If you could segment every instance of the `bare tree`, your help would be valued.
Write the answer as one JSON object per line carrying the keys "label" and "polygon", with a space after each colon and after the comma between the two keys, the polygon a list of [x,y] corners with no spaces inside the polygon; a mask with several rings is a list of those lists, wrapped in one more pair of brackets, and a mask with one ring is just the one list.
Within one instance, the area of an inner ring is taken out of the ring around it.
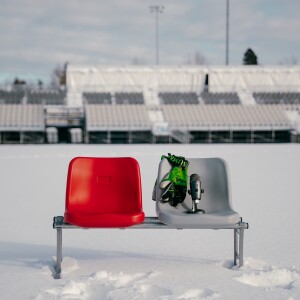
{"label": "bare tree", "polygon": [[54,88],[58,88],[65,87],[66,85],[66,74],[67,64],[66,62],[63,66],[59,65],[58,64],[52,72],[51,81],[51,86],[56,87]]}
{"label": "bare tree", "polygon": [[131,62],[132,65],[141,65],[145,64],[145,60],[141,58],[135,56],[135,58],[134,56]]}
{"label": "bare tree", "polygon": [[297,56],[296,58],[293,54],[292,56],[283,58],[280,62],[279,60],[279,64],[282,65],[297,65],[298,63],[298,61]]}
{"label": "bare tree", "polygon": [[205,57],[200,51],[196,51],[194,58],[194,64],[197,65],[203,65],[207,64],[207,61]]}
{"label": "bare tree", "polygon": [[195,55],[191,58],[192,57],[188,57],[188,58],[185,62],[186,64],[191,65],[205,65],[207,64],[207,60],[204,55],[203,55],[201,51],[197,50],[194,54]]}
{"label": "bare tree", "polygon": [[22,86],[26,85],[26,81],[18,78],[19,77],[16,77],[13,84],[16,86]]}

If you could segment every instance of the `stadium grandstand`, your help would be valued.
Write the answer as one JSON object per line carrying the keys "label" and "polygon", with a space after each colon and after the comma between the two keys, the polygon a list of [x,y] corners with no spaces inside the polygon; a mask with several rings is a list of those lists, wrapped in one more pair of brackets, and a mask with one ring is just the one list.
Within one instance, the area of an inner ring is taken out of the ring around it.
{"label": "stadium grandstand", "polygon": [[45,136],[44,109],[42,105],[20,104],[16,104],[13,99],[12,104],[0,104],[0,143],[45,143]]}
{"label": "stadium grandstand", "polygon": [[300,129],[300,67],[275,66],[269,67],[256,66],[218,67],[184,66],[180,67],[144,66],[113,67],[68,65],[67,70],[67,84],[65,90],[27,89],[10,90],[4,87],[0,91],[0,143],[152,143],[275,143],[298,142]]}

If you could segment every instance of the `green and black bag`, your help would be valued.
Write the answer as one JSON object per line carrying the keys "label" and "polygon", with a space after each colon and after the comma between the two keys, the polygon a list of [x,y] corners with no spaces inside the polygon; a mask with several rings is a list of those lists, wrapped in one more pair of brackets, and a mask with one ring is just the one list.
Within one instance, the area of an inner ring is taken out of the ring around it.
{"label": "green and black bag", "polygon": [[[187,191],[188,173],[188,167],[189,163],[184,157],[173,155],[168,152],[168,156],[163,155],[161,158],[162,159],[166,158],[171,165],[171,169],[169,173],[165,176],[159,184],[160,188],[163,190],[162,195],[162,200],[169,203],[171,206],[176,207],[180,203],[182,203],[185,199]],[[154,189],[155,191],[157,182],[156,181]]]}

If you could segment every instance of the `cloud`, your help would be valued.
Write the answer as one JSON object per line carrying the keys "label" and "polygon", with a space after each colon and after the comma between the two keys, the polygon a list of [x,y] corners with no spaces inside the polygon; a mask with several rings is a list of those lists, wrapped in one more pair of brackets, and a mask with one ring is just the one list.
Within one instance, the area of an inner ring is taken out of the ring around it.
{"label": "cloud", "polygon": [[[134,59],[151,64],[155,62],[155,15],[149,11],[149,6],[154,4],[152,0],[114,0],[108,1],[92,0],[82,1],[76,0],[54,1],[22,0],[2,0],[0,14],[0,37],[1,41],[0,56],[1,73],[16,76],[20,73],[45,77],[50,77],[51,71],[58,63],[62,64],[66,61],[76,63],[130,64]],[[298,36],[300,25],[298,15],[300,4],[299,0],[290,0],[286,2],[278,0],[230,0],[230,63],[241,64],[243,54],[248,47],[252,47],[262,64],[276,64],[285,57],[289,57],[299,55],[300,43]],[[224,64],[225,54],[226,0],[221,0],[165,0],[160,3],[166,7],[159,17],[160,51],[160,60],[162,64],[181,64],[197,51],[202,52],[210,64]]]}

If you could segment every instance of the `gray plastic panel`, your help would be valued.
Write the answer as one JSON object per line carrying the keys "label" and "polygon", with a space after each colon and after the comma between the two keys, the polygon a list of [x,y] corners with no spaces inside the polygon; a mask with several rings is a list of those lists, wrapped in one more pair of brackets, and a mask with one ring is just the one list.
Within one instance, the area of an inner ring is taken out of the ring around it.
{"label": "gray plastic panel", "polygon": [[[187,193],[185,200],[175,208],[168,203],[164,203],[161,199],[162,190],[157,184],[156,191],[156,211],[159,220],[167,225],[178,228],[226,228],[230,225],[236,224],[240,222],[240,215],[232,209],[231,202],[231,194],[228,169],[227,163],[222,158],[191,158],[187,160],[190,162],[188,172],[189,176],[192,174],[198,174],[200,177],[202,189],[205,189],[197,208],[205,210],[205,214],[200,212],[194,214],[186,213],[192,208],[192,201],[191,196]],[[158,173],[158,183],[169,172],[171,167],[167,159],[163,159],[160,163]],[[189,190],[189,181],[188,188]]]}

